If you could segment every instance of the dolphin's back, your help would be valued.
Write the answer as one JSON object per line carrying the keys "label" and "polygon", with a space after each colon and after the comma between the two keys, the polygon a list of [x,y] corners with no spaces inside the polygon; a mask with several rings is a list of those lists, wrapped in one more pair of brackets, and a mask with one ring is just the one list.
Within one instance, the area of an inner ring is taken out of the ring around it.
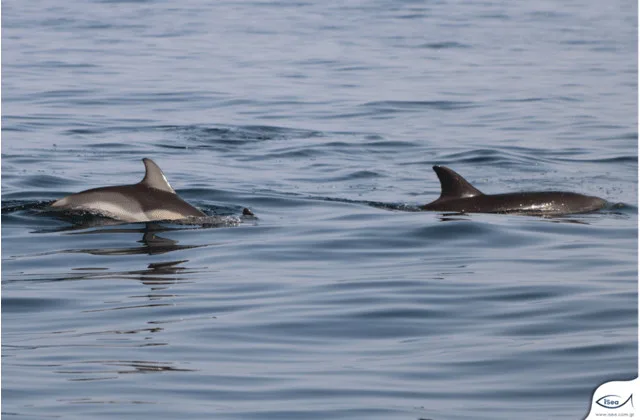
{"label": "dolphin's back", "polygon": [[489,195],[484,194],[469,198],[439,199],[422,207],[423,210],[456,212],[465,213],[510,213],[533,214],[544,214],[548,215],[582,213],[599,210],[606,205],[606,201],[599,198],[570,192],[548,191],[550,192],[530,192]]}
{"label": "dolphin's back", "polygon": [[51,204],[53,209],[87,212],[129,222],[144,222],[156,220],[175,220],[190,217],[202,217],[206,215],[180,198],[169,184],[159,167],[149,159],[143,159],[146,169],[145,177],[138,184],[95,188],[67,196]]}
{"label": "dolphin's back", "polygon": [[441,194],[438,199],[421,207],[423,210],[468,213],[512,213],[552,215],[591,212],[605,207],[606,201],[597,197],[568,192],[551,191],[545,192],[529,192],[498,194],[492,195],[484,194],[473,186],[461,176],[451,169],[441,166],[434,166],[434,170],[438,176],[441,184]]}

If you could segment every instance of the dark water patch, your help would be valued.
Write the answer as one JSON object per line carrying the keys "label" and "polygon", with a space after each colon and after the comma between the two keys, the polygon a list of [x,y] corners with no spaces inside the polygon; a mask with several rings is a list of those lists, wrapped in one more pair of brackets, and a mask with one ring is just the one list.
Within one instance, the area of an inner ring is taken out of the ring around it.
{"label": "dark water patch", "polygon": [[[453,166],[457,164],[490,164],[504,168],[517,168],[521,170],[526,170],[528,165],[530,170],[539,171],[541,165],[549,166],[549,164],[562,162],[569,163],[583,162],[588,163],[618,163],[622,164],[633,163],[637,164],[637,155],[619,156],[604,156],[600,153],[598,158],[585,158],[584,154],[592,154],[583,148],[567,148],[560,150],[553,150],[530,148],[515,146],[507,146],[493,149],[476,149],[439,155],[437,159],[433,159],[429,164],[437,162],[446,165]],[[421,162],[416,162],[412,164],[424,164]]]}
{"label": "dark water patch", "polygon": [[537,102],[544,101],[548,100],[548,98],[536,97],[527,97],[529,98],[508,99],[503,99],[498,102],[513,103],[524,103]]}
{"label": "dark water patch", "polygon": [[[365,71],[370,69],[370,67],[368,66],[349,66],[345,67],[339,67],[335,69],[335,71],[340,72],[360,72]],[[349,86],[354,86],[355,88],[355,85],[351,85]]]}
{"label": "dark water patch", "polygon": [[406,20],[421,19],[425,18],[428,15],[421,13],[412,13],[410,14],[405,14],[397,16],[394,18]]}
{"label": "dark water patch", "polygon": [[500,148],[500,150],[504,150],[517,155],[539,157],[551,160],[559,156],[575,156],[582,155],[589,152],[588,150],[582,147],[576,147],[566,146],[562,148],[549,149],[538,147],[527,147],[510,145],[506,145]]}
{"label": "dark water patch", "polygon": [[41,92],[34,94],[34,99],[36,98],[39,100],[45,98],[69,98],[73,97],[82,96],[97,95],[97,90],[77,89],[66,89],[64,90],[52,90]]}
{"label": "dark water patch", "polygon": [[379,320],[377,323],[366,323],[357,328],[351,323],[344,322],[344,319],[336,317],[331,318],[327,317],[320,317],[317,321],[312,324],[302,321],[295,321],[266,323],[259,325],[259,330],[265,331],[277,335],[287,335],[294,334],[304,337],[322,338],[333,339],[350,337],[354,339],[363,339],[374,335],[380,339],[397,339],[415,334],[418,328],[417,326],[405,323],[399,324],[390,320],[383,322]]}
{"label": "dark water patch", "polygon": [[[121,139],[121,135],[125,135],[129,136],[135,133],[143,133],[156,131],[160,128],[152,124],[153,120],[141,118],[122,118],[118,120],[97,122],[89,121],[74,121],[73,126],[78,128],[74,128],[61,130],[61,134],[65,136],[70,136],[87,137],[92,139],[91,136],[96,136],[105,137],[113,135],[119,135],[118,138]],[[92,141],[81,147],[90,147],[94,145]],[[138,144],[124,143],[130,147],[138,147]],[[108,145],[112,143],[116,145],[116,141],[104,143]]]}
{"label": "dark water patch", "polygon": [[389,141],[370,141],[362,145],[372,151],[377,151],[384,152],[401,150],[407,148],[415,148],[420,146],[417,142],[405,141],[396,140],[396,141],[391,140]]}
{"label": "dark water patch", "polygon": [[450,220],[455,223],[442,223],[418,228],[413,231],[412,236],[419,237],[426,240],[442,242],[443,240],[449,243],[454,242],[468,242],[470,241],[481,242],[486,240],[493,235],[493,231],[490,225],[477,223],[469,219],[463,219],[459,220]]}
{"label": "dark water patch", "polygon": [[637,165],[638,161],[637,155],[631,155],[627,156],[622,156],[602,157],[590,159],[566,159],[556,158],[555,161],[568,162],[574,162],[597,163],[606,163],[617,164],[615,163],[623,164],[632,163]]}
{"label": "dark water patch", "polygon": [[604,46],[609,44],[605,41],[601,39],[570,39],[568,40],[561,41],[562,44],[570,45],[575,46]]}
{"label": "dark water patch", "polygon": [[[623,309],[615,309],[611,309],[592,311],[581,311],[567,317],[568,321],[587,323],[592,327],[597,327],[606,328],[619,320],[626,315],[627,311]],[[636,304],[637,306],[637,298],[634,298],[628,295],[625,295],[618,298],[621,306],[625,302],[625,306]],[[632,320],[630,318],[626,324],[632,327],[637,324]],[[618,328],[625,326],[623,325],[617,325]]]}
{"label": "dark water patch", "polygon": [[638,132],[631,132],[629,133],[628,133],[617,135],[612,136],[608,138],[602,139],[605,140],[609,139],[624,140],[628,140],[637,141],[638,139]]}
{"label": "dark water patch", "polygon": [[538,19],[546,20],[561,19],[566,18],[570,16],[568,12],[564,12],[555,10],[537,10],[526,13],[526,16],[531,18]]}
{"label": "dark water patch", "polygon": [[333,67],[340,64],[340,61],[331,59],[310,58],[308,59],[298,60],[293,62],[294,65],[297,66],[299,65],[304,67],[305,66],[329,67]]}
{"label": "dark water patch", "polygon": [[[106,132],[111,130],[104,128],[75,128],[73,129],[65,130],[64,134],[71,135],[89,136],[94,135],[101,135],[106,133]],[[92,144],[88,146],[93,146]]]}
{"label": "dark water patch", "polygon": [[68,62],[57,60],[46,60],[35,64],[35,66],[39,66],[45,69],[57,68],[80,69],[91,69],[98,68],[98,66],[92,63],[78,62]]}
{"label": "dark water patch", "polygon": [[297,129],[273,126],[260,126],[251,125],[239,127],[239,130],[248,133],[258,133],[262,136],[268,136],[268,138],[302,138],[300,139],[320,137],[324,134],[318,131]]}
{"label": "dark water patch", "polygon": [[[112,142],[100,142],[98,143],[93,143],[86,146],[89,149],[96,149],[108,151],[110,152],[131,154],[136,153],[142,155],[144,152],[143,148],[139,145],[135,145]],[[109,163],[109,164],[113,165],[113,161],[110,159],[106,159]]]}
{"label": "dark water patch", "polygon": [[453,41],[446,41],[444,42],[438,42],[421,44],[415,47],[417,48],[432,49],[438,50],[447,49],[465,49],[472,48],[472,46],[468,44],[465,44]]}
{"label": "dark water patch", "polygon": [[152,0],[95,0],[99,3],[112,4],[141,4],[152,3]]}
{"label": "dark water patch", "polygon": [[520,167],[524,164],[536,164],[543,163],[547,161],[546,157],[538,156],[533,153],[517,153],[502,149],[473,149],[461,152],[448,153],[439,155],[437,159],[437,163],[452,166],[459,164],[480,164],[484,165],[489,164],[504,168],[513,167]]}
{"label": "dark water patch", "polygon": [[158,143],[157,142],[156,147],[168,149],[173,150],[186,150],[190,148],[190,147],[186,145],[166,144]]}
{"label": "dark water patch", "polygon": [[29,130],[28,129],[24,127],[14,126],[7,126],[7,124],[3,124],[2,131],[5,132],[26,132]]}
{"label": "dark water patch", "polygon": [[246,161],[263,161],[269,159],[281,160],[282,159],[305,159],[318,158],[327,154],[328,153],[325,148],[315,147],[306,147],[296,148],[298,147],[291,149],[282,149],[276,150],[265,155],[251,156],[241,160]]}
{"label": "dark water patch", "polygon": [[335,197],[311,196],[307,199],[313,200],[317,200],[329,202],[333,202],[349,204],[364,205],[373,207],[385,210],[390,210],[414,212],[422,211],[419,206],[403,203],[390,203],[373,201],[365,200],[358,200]]}
{"label": "dark water patch", "polygon": [[539,290],[541,288],[534,286],[511,285],[499,287],[494,289],[488,288],[484,290],[481,299],[487,301],[493,301],[507,303],[525,303],[530,304],[546,302],[552,299],[564,298],[570,295],[574,291],[572,288],[564,286],[557,286],[552,289]]}
{"label": "dark water patch", "polygon": [[62,103],[70,103],[79,107],[96,107],[118,105],[128,105],[142,103],[148,104],[158,103],[189,104],[186,106],[195,107],[198,102],[212,101],[215,100],[215,96],[209,95],[205,95],[195,92],[186,92],[152,93],[148,94],[142,93],[134,93],[122,94],[118,96],[111,96],[94,94],[89,96],[74,93],[68,94],[65,92],[54,92],[49,96],[41,97],[32,100],[33,103],[44,105],[56,105]]}
{"label": "dark water patch", "polygon": [[334,176],[328,176],[323,178],[321,182],[330,182],[351,181],[377,178],[383,176],[378,172],[366,170],[362,170]]}
{"label": "dark water patch", "polygon": [[68,299],[33,298],[21,297],[8,298],[2,297],[2,311],[3,315],[7,313],[35,313],[48,311],[67,306],[70,303]]}
{"label": "dark water patch", "polygon": [[385,305],[378,305],[377,309],[370,311],[363,311],[359,313],[352,313],[348,315],[349,317],[360,318],[364,318],[370,321],[382,320],[399,321],[415,322],[427,318],[442,318],[447,316],[448,312],[433,309],[421,308],[400,308],[391,306],[385,309]]}
{"label": "dark water patch", "polygon": [[477,17],[484,19],[493,19],[497,20],[506,21],[513,19],[510,15],[502,13],[482,13]]}
{"label": "dark water patch", "polygon": [[[54,188],[58,188],[66,184],[71,184],[66,179],[57,176],[38,174],[40,175],[36,175],[22,176],[20,179],[20,183],[23,188],[48,188],[46,187]],[[15,196],[15,194],[13,194],[8,197]]]}
{"label": "dark water patch", "polygon": [[449,101],[442,100],[438,101],[381,101],[369,102],[360,106],[376,111],[378,113],[387,113],[411,111],[436,110],[447,111],[470,108],[479,106],[476,103],[467,101]]}
{"label": "dark water patch", "polygon": [[[184,126],[165,126],[161,129],[171,132],[177,132],[182,139],[186,140],[186,146],[193,147],[194,143],[202,147],[215,147],[219,145],[228,146],[237,146],[250,145],[257,142],[292,139],[305,139],[323,136],[321,132],[280,127],[264,126],[215,127]],[[169,146],[165,143],[164,147],[181,147],[174,144]]]}
{"label": "dark water patch", "polygon": [[4,114],[2,118],[3,124],[3,132],[7,126],[14,129],[12,131],[24,131],[29,132],[34,131],[38,131],[52,127],[57,127],[68,126],[68,120],[71,115],[66,115],[64,114],[60,115],[42,114],[34,116],[17,116]]}

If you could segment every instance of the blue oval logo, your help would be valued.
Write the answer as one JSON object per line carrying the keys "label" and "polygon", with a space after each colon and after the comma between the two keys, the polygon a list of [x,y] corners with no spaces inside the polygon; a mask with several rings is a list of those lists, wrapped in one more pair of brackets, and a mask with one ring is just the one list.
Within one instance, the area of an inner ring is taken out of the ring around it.
{"label": "blue oval logo", "polygon": [[597,404],[604,408],[611,409],[616,409],[622,407],[630,401],[632,406],[633,406],[632,398],[633,394],[631,394],[623,403],[623,398],[617,395],[607,395],[601,398],[596,401]]}

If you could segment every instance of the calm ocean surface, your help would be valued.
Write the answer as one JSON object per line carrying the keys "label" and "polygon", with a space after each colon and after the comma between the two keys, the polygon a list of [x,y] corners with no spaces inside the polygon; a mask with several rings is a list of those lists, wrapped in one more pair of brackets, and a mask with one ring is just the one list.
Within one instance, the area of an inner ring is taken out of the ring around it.
{"label": "calm ocean surface", "polygon": [[[6,1],[2,7],[2,410],[6,419],[433,419],[580,419],[586,415],[593,390],[604,381],[635,378],[637,367],[637,2],[591,0],[560,2],[391,1],[301,2],[261,1]],[[223,216],[221,225],[204,227],[175,224],[75,225],[43,211],[44,203],[87,188],[138,182],[144,174],[143,157],[155,159],[181,196],[210,215]],[[618,204],[598,213],[555,218],[502,215],[451,215],[409,211],[436,198],[441,190],[432,165],[449,165],[486,193],[562,189],[598,196]],[[243,206],[251,209],[258,219],[240,218]]]}

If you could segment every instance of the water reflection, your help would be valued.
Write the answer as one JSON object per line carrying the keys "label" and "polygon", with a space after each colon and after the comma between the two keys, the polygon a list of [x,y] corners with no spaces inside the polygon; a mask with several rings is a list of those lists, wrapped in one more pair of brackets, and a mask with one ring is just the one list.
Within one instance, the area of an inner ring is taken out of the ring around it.
{"label": "water reflection", "polygon": [[[589,225],[589,215],[585,214],[575,215],[573,217],[558,215],[541,215],[510,213],[509,216],[517,216],[532,217],[541,221],[553,223],[563,223],[574,224]],[[467,221],[473,220],[473,214],[480,214],[478,213],[443,213],[438,216],[440,221],[444,222]],[[501,213],[492,213],[494,214],[505,215]],[[582,218],[577,218],[577,216]]]}
{"label": "water reflection", "polygon": [[70,375],[68,381],[96,381],[117,379],[120,375],[144,373],[189,372],[193,372],[197,370],[178,367],[172,362],[164,362],[144,360],[96,360],[94,361],[81,361],[73,364],[75,366],[67,366],[61,365],[55,373],[66,375]]}
{"label": "water reflection", "polygon": [[[188,372],[196,370],[176,367],[171,363],[159,362],[155,361],[135,360],[130,361],[122,360],[107,360],[105,361],[90,361],[85,363],[90,364],[99,364],[106,367],[115,367],[115,369],[111,369],[100,371],[104,373],[129,374],[134,373],[144,373],[167,372],[171,371],[178,372]],[[85,372],[70,370],[61,370],[57,372],[59,373],[76,374]],[[86,379],[76,378],[71,380],[88,380]]]}
{"label": "water reflection", "polygon": [[111,248],[90,248],[66,251],[70,253],[85,253],[95,255],[130,255],[143,254],[154,255],[166,253],[179,250],[197,248],[202,247],[207,245],[179,245],[178,241],[156,235],[160,232],[175,230],[179,230],[169,228],[153,223],[147,223],[144,228],[140,229],[130,228],[132,229],[99,229],[95,230],[71,233],[73,235],[125,233],[133,233],[137,232],[142,233],[142,238],[136,243],[141,243],[143,246]]}
{"label": "water reflection", "polygon": [[[149,264],[146,269],[125,271],[111,271],[106,267],[84,267],[72,269],[76,272],[67,274],[61,278],[48,278],[53,281],[68,280],[94,280],[117,279],[131,279],[140,281],[143,285],[153,286],[150,290],[162,290],[166,288],[157,286],[166,286],[180,282],[187,282],[189,277],[187,275],[200,272],[199,271],[178,265],[188,262],[188,260],[176,260]],[[147,296],[152,298],[166,296]]]}
{"label": "water reflection", "polygon": [[[157,222],[148,222],[141,227],[121,228],[105,228],[103,224],[101,229],[96,229],[83,230],[66,233],[69,235],[105,235],[138,233],[143,236],[135,243],[142,244],[142,246],[133,246],[110,248],[106,247],[100,248],[86,248],[65,250],[39,254],[37,255],[48,255],[62,253],[82,253],[94,255],[106,255],[115,256],[145,254],[150,255],[157,255],[180,250],[198,248],[212,245],[213,244],[190,245],[180,245],[178,241],[158,235],[163,232],[181,231],[193,229],[203,229],[202,225],[199,228],[169,227]],[[102,268],[95,268],[88,268],[89,269],[98,270]],[[31,233],[44,233],[43,231],[39,231]]]}

